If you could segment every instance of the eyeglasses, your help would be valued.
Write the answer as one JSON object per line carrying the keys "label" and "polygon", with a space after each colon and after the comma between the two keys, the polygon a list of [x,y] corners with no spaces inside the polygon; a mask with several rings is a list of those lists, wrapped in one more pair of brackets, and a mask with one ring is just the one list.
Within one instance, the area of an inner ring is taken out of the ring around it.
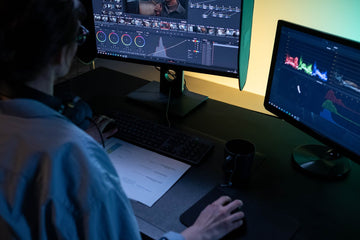
{"label": "eyeglasses", "polygon": [[89,35],[89,30],[87,29],[82,25],[80,25],[78,33],[76,37],[76,43],[80,46],[85,43],[86,40],[88,35]]}

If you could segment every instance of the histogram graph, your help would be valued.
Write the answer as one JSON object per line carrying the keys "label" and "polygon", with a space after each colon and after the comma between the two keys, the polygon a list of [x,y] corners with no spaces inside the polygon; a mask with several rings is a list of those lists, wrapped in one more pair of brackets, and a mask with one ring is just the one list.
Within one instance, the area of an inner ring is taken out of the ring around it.
{"label": "histogram graph", "polygon": [[358,57],[348,58],[352,55],[345,52],[348,51],[338,47],[338,45],[328,42],[321,42],[320,46],[310,44],[294,38],[292,35],[288,35],[284,45],[285,47],[279,56],[282,60],[282,64],[289,69],[295,69],[302,77],[311,77],[307,79],[312,79],[316,82],[325,84],[334,88],[342,87],[343,91],[351,95],[356,95],[360,93],[360,71],[357,69],[360,64]]}
{"label": "histogram graph", "polygon": [[323,81],[327,81],[328,79],[327,75],[327,71],[325,71],[321,72],[317,67],[317,65],[315,61],[313,64],[308,64],[304,62],[302,57],[292,57],[287,54],[285,58],[285,62],[283,62],[287,65],[289,65],[295,69],[300,71],[304,71],[307,74],[311,76],[315,76],[322,80]]}
{"label": "histogram graph", "polygon": [[[174,48],[181,47],[181,45],[185,44],[189,41],[188,40],[184,40],[168,47],[166,48],[163,42],[163,38],[161,37],[160,36],[158,45],[153,53],[147,54],[150,56],[154,56],[166,58],[170,58],[169,57],[167,54],[167,52]],[[175,50],[176,52],[176,49]]]}
{"label": "histogram graph", "polygon": [[[287,86],[288,89],[297,89],[298,103],[303,104],[312,109],[324,119],[344,129],[349,129],[360,134],[360,103],[358,95],[360,86],[356,83],[359,79],[360,74],[350,66],[358,64],[351,59],[343,58],[335,51],[330,51],[326,47],[321,51],[308,45],[295,44],[293,41],[287,41],[287,47],[279,56],[281,60],[281,66],[279,69],[288,69],[284,72],[283,81],[283,87]],[[327,89],[320,98],[316,98],[325,86]],[[300,113],[296,113],[300,116],[305,117]],[[304,81],[305,78],[312,81]],[[307,99],[312,97],[313,101]]]}
{"label": "histogram graph", "polygon": [[[322,110],[319,115],[321,116],[329,121],[341,126],[348,128],[354,129],[358,129],[360,132],[360,112],[355,111],[353,106],[351,108],[346,105],[350,103],[345,104],[344,101],[336,96],[334,90],[330,90],[326,93],[324,102],[322,104]],[[354,99],[348,99],[349,102]],[[351,103],[353,105],[360,103]]]}
{"label": "histogram graph", "polygon": [[185,39],[175,38],[170,36],[168,37],[152,35],[150,42],[154,44],[148,47],[147,50],[146,56],[149,57],[158,59],[168,63],[171,63],[175,61],[187,61],[192,62],[196,64],[200,63],[202,54],[202,42],[195,38],[193,39]]}

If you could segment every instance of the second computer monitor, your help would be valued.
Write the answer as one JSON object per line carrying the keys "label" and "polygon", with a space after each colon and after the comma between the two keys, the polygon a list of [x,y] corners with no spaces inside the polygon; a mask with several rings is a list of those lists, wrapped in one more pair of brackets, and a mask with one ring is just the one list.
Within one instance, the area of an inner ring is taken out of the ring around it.
{"label": "second computer monitor", "polygon": [[[297,148],[293,154],[294,159],[300,166],[309,169],[316,169],[323,175],[341,176],[349,171],[348,163],[337,165],[336,161],[344,155],[360,163],[360,43],[312,29],[283,21],[279,21],[276,35],[267,91],[265,98],[265,108],[321,141],[328,147],[318,147],[314,144],[304,148]],[[310,160],[326,160],[324,161],[312,161]]]}

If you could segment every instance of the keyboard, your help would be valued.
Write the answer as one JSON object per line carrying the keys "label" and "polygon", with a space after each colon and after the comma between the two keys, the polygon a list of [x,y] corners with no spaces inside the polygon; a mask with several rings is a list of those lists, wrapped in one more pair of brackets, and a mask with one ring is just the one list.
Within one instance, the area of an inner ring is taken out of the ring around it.
{"label": "keyboard", "polygon": [[116,111],[109,114],[109,117],[113,118],[118,129],[118,132],[113,136],[133,144],[161,154],[187,163],[195,165],[202,161],[214,146],[212,142],[206,139],[191,135],[185,133],[176,129],[167,127],[167,126],[160,124],[121,112]]}

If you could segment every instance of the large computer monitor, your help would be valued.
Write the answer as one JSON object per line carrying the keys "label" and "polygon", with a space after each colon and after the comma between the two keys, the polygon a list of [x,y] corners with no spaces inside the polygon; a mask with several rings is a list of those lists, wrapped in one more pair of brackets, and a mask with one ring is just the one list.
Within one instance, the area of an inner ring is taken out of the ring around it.
{"label": "large computer monitor", "polygon": [[279,21],[277,29],[267,89],[264,104],[266,109],[314,137],[326,145],[308,145],[300,146],[293,151],[294,164],[307,172],[322,176],[338,178],[346,176],[350,170],[349,159],[360,164],[360,43],[284,21]]}
{"label": "large computer monitor", "polygon": [[[94,31],[96,42],[97,57],[107,58],[157,66],[160,70],[160,81],[155,81],[136,92],[129,94],[131,98],[137,99],[154,105],[171,103],[175,114],[185,115],[208,97],[186,91],[182,72],[185,70],[239,78],[239,88],[243,88],[245,83],[249,56],[253,6],[253,0],[212,0],[208,1],[198,0],[91,0],[94,20]],[[168,95],[175,98],[168,102]]]}

